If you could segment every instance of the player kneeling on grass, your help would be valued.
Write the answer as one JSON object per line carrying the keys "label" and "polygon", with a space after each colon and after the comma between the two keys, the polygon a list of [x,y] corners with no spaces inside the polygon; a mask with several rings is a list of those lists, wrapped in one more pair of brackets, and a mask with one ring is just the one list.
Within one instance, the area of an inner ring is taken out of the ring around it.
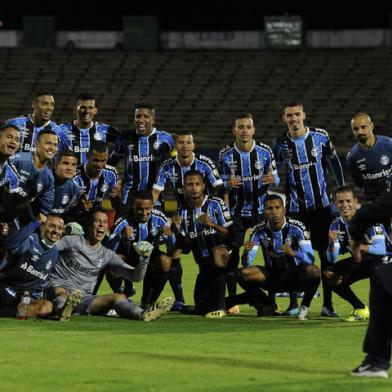
{"label": "player kneeling on grass", "polygon": [[[117,219],[111,231],[109,238],[105,243],[106,246],[119,254],[124,256],[126,262],[136,268],[138,263],[138,256],[135,250],[134,245],[142,241],[146,241],[153,245],[153,249],[149,264],[143,282],[143,291],[141,299],[141,307],[146,308],[156,301],[159,297],[168,279],[171,266],[171,257],[160,250],[159,246],[163,243],[175,243],[175,237],[170,229],[167,217],[161,211],[154,209],[154,205],[151,192],[146,191],[138,191],[133,194],[133,200],[132,207]],[[111,276],[105,275],[114,292],[116,292],[121,287],[122,279],[115,277],[111,272]]]}
{"label": "player kneeling on grass", "polygon": [[335,189],[334,200],[335,204],[340,214],[331,224],[329,234],[329,246],[327,252],[328,262],[333,263],[323,273],[328,283],[337,294],[352,305],[353,309],[346,321],[369,320],[369,308],[355,295],[350,286],[353,283],[363,279],[369,278],[375,268],[382,260],[386,253],[387,245],[390,246],[387,234],[383,225],[379,224],[373,226],[368,229],[364,238],[360,246],[364,255],[361,262],[356,262],[352,256],[339,261],[337,261],[339,254],[352,253],[348,228],[350,222],[355,215],[357,210],[358,202],[354,189],[348,186],[343,186]]}
{"label": "player kneeling on grass", "polygon": [[[9,228],[6,223],[0,223],[1,248],[3,255],[0,265],[0,312],[2,316],[15,316],[24,291],[29,291],[31,299],[28,309],[27,317],[42,317],[51,313],[53,308],[51,302],[40,298],[42,288],[57,262],[59,253],[55,244],[60,238],[63,230],[64,222],[60,216],[53,214],[49,214],[45,222],[41,224],[37,220],[12,233],[8,233]],[[40,225],[39,235],[36,230]]]}
{"label": "player kneeling on grass", "polygon": [[195,170],[189,170],[184,177],[184,189],[189,205],[180,209],[178,215],[172,218],[172,228],[184,253],[191,251],[199,268],[199,273],[196,280],[194,292],[195,308],[189,313],[203,315],[209,318],[220,318],[225,316],[225,304],[224,300],[226,280],[226,268],[230,259],[230,252],[228,247],[225,243],[229,236],[229,227],[232,223],[230,214],[222,199],[204,195],[205,186],[204,179],[201,173]]}
{"label": "player kneeling on grass", "polygon": [[173,300],[169,297],[145,310],[128,300],[126,296],[122,294],[92,295],[98,277],[103,269],[107,267],[126,279],[134,281],[141,281],[146,271],[152,249],[151,243],[143,242],[135,244],[135,248],[139,255],[139,262],[136,269],[125,263],[122,258],[112,251],[106,248],[102,244],[108,229],[108,216],[105,210],[101,208],[96,208],[90,212],[87,222],[86,235],[65,236],[56,245],[60,252],[59,261],[48,283],[47,298],[53,302],[55,314],[59,316],[60,320],[68,320],[73,312],[83,315],[104,315],[110,310],[114,309],[119,316],[125,318],[148,321],[153,320],[170,310]]}
{"label": "player kneeling on grass", "polygon": [[302,222],[289,218],[285,218],[285,210],[282,197],[272,194],[267,196],[264,210],[265,222],[257,224],[252,230],[251,241],[246,242],[242,259],[254,258],[259,244],[261,245],[266,266],[253,266],[241,269],[237,271],[238,282],[245,291],[245,293],[226,298],[226,306],[230,307],[236,304],[248,303],[256,308],[259,316],[273,315],[275,311],[275,306],[268,298],[262,289],[277,292],[291,291],[296,292],[301,291],[305,292],[298,317],[299,320],[307,320],[311,302],[320,282],[320,269],[314,265],[314,254],[308,234]]}

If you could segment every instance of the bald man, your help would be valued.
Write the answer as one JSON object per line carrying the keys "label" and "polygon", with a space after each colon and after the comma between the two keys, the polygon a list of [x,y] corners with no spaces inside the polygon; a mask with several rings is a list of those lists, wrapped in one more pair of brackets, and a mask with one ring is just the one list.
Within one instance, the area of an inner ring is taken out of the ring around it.
{"label": "bald man", "polygon": [[351,120],[351,127],[357,142],[353,147],[346,157],[347,167],[356,185],[363,189],[367,201],[372,201],[387,192],[389,183],[389,178],[392,172],[392,138],[385,136],[373,135],[374,125],[370,117],[367,113],[356,113]]}

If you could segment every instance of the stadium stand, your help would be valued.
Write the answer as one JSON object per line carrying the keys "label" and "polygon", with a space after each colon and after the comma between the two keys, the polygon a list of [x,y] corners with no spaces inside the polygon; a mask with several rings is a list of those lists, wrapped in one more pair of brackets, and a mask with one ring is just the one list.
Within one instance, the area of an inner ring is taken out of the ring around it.
{"label": "stadium stand", "polygon": [[124,129],[129,128],[130,106],[141,97],[150,100],[156,105],[158,124],[166,129],[174,131],[184,128],[192,130],[200,147],[219,147],[232,140],[230,131],[234,114],[244,109],[254,114],[259,137],[268,144],[278,134],[285,129],[280,118],[282,104],[287,100],[295,98],[303,101],[308,114],[308,124],[316,124],[327,129],[334,140],[339,141],[339,153],[344,154],[353,142],[349,121],[354,112],[365,111],[371,114],[379,133],[386,134],[391,127],[391,76],[392,56],[389,48],[365,49],[324,49],[237,51],[232,50],[139,52],[126,51],[61,49],[53,50],[17,48],[0,50],[0,117],[2,121],[20,114],[30,112],[31,95],[40,87],[50,88],[54,93],[56,101],[55,120],[61,122],[73,117],[72,109],[74,97],[81,91],[91,91],[98,97],[99,109],[99,119]]}

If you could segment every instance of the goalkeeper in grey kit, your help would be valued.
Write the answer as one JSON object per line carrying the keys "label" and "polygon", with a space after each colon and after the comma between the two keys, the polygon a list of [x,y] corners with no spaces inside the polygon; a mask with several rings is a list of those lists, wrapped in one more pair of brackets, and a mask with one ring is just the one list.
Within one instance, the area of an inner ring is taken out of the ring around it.
{"label": "goalkeeper in grey kit", "polygon": [[108,229],[108,216],[105,210],[100,207],[91,211],[88,220],[88,228],[85,235],[73,235],[63,237],[56,245],[60,252],[59,261],[48,283],[47,298],[54,303],[54,312],[58,314],[61,320],[67,320],[74,313],[85,315],[104,315],[113,308],[119,316],[124,318],[148,321],[156,319],[171,308],[174,299],[167,298],[144,309],[133,303],[123,294],[114,293],[103,295],[92,295],[98,277],[103,269],[107,267],[126,279],[133,281],[141,281],[145,274],[153,246],[146,242],[139,242],[134,245],[136,251],[139,256],[139,262],[136,267],[130,266],[117,254],[103,246],[102,242]]}

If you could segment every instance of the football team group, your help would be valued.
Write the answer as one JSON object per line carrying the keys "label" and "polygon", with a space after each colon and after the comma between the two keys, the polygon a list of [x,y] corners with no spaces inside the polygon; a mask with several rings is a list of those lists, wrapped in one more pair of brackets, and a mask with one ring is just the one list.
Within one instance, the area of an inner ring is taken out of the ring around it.
{"label": "football team group", "polygon": [[[219,318],[238,313],[242,303],[251,305],[259,317],[286,315],[304,321],[309,319],[311,303],[321,282],[323,292],[322,317],[338,317],[332,302],[333,293],[348,302],[353,308],[350,314],[341,317],[348,322],[371,319],[363,350],[367,353],[364,362],[351,373],[358,376],[388,377],[392,327],[392,293],[385,291],[378,278],[391,282],[391,274],[382,271],[392,260],[390,209],[369,217],[369,207],[390,196],[392,161],[392,138],[374,134],[374,125],[368,113],[353,113],[351,125],[355,143],[344,162],[340,160],[327,131],[305,125],[306,115],[302,102],[294,101],[283,104],[282,119],[288,129],[269,146],[257,140],[263,133],[257,132],[252,115],[244,111],[235,116],[232,129],[233,143],[220,149],[217,167],[211,158],[195,152],[195,143],[190,130],[182,130],[172,134],[155,128],[155,107],[147,101],[139,101],[134,108],[134,129],[125,132],[94,120],[99,110],[95,97],[87,92],[75,98],[75,119],[58,125],[51,120],[55,105],[53,94],[43,89],[33,96],[32,114],[7,120],[0,130],[0,315],[13,317],[22,311],[22,297],[31,296],[27,317],[49,317],[67,321],[72,315],[115,315],[129,319],[151,321],[170,311]],[[181,255],[191,252],[198,267],[194,288],[194,305],[186,305],[182,285]],[[370,310],[350,287],[354,282],[371,278]],[[166,215],[163,194],[168,187],[173,191],[177,204],[177,210],[169,219]],[[280,312],[274,297],[286,291],[290,300],[287,310]],[[131,300],[135,292],[131,282],[144,281],[140,304]],[[285,173],[285,198],[273,191],[280,184],[280,171]],[[98,291],[103,278],[109,283],[112,293],[101,295]],[[328,171],[335,176],[336,185],[332,192],[327,189]],[[159,298],[168,281],[175,297]],[[120,179],[116,167],[121,162],[124,166],[124,177]],[[361,209],[357,195],[358,189],[364,196]],[[315,265],[315,250],[319,254],[320,266]],[[346,166],[349,177],[345,179],[342,165]],[[110,204],[111,210],[103,208],[102,203]],[[263,260],[257,253],[260,245]]]}

